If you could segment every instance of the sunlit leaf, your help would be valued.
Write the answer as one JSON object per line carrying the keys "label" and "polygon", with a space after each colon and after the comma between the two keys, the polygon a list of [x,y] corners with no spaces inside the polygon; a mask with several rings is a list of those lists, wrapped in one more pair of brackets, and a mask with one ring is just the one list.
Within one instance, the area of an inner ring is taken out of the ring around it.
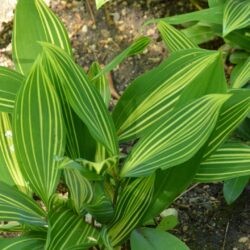
{"label": "sunlit leaf", "polygon": [[211,94],[197,100],[174,112],[166,119],[165,119],[148,133],[145,137],[141,138],[128,157],[121,171],[121,176],[141,176],[149,174],[160,168],[165,169],[178,165],[190,159],[204,144],[210,135],[216,123],[221,105],[229,98],[229,95],[217,94]]}
{"label": "sunlit leaf", "polygon": [[96,245],[99,239],[99,234],[97,230],[92,226],[88,224],[84,221],[82,217],[75,214],[70,210],[65,208],[61,208],[57,210],[50,213],[48,219],[49,223],[48,228],[48,233],[46,245],[46,249],[48,250],[67,249],[72,247],[83,246],[85,244],[89,246]]}
{"label": "sunlit leaf", "polygon": [[[172,111],[182,92],[188,85],[195,81],[198,76],[202,75],[206,82],[214,72],[213,64],[221,63],[221,55],[217,53],[199,49],[189,49],[180,51],[173,54],[159,66],[134,80],[126,90],[118,102],[113,113],[113,117],[119,138],[122,141],[137,138],[146,133],[153,125],[158,123],[162,118]],[[196,81],[198,87],[201,83]],[[210,72],[211,68],[213,72]],[[200,89],[203,90],[202,86]]]}
{"label": "sunlit leaf", "polygon": [[28,194],[30,191],[26,182],[23,177],[19,164],[17,160],[16,153],[14,148],[13,139],[13,133],[10,115],[6,113],[0,113],[0,163],[1,161],[0,169],[1,175],[0,180],[10,185],[16,185],[20,191],[21,191]]}
{"label": "sunlit leaf", "polygon": [[113,156],[118,154],[118,148],[114,125],[106,107],[100,95],[92,84],[87,76],[80,67],[78,67],[70,57],[64,51],[57,47],[48,44],[44,44],[43,62],[51,72],[51,74],[55,74],[56,78],[66,94],[67,100],[74,111],[81,119],[85,123],[94,139],[103,144],[109,153],[109,154]]}
{"label": "sunlit leaf", "polygon": [[14,124],[13,128],[14,134],[14,150],[17,150],[18,161],[22,172],[25,178],[34,192],[41,197],[44,202],[47,203],[50,197],[54,192],[57,186],[59,179],[59,171],[58,167],[60,163],[60,159],[64,154],[65,140],[64,127],[60,104],[52,84],[45,73],[41,64],[40,57],[32,69],[27,79],[22,86],[16,100],[14,115]]}
{"label": "sunlit leaf", "polygon": [[250,25],[250,4],[249,0],[228,0],[225,5],[223,15],[223,35],[224,37],[228,34],[234,30],[239,29],[241,29]]}
{"label": "sunlit leaf", "polygon": [[5,67],[0,67],[0,111],[3,112],[13,113],[14,104],[17,93],[19,90],[24,79],[24,77],[20,74],[12,70]]}
{"label": "sunlit leaf", "polygon": [[171,52],[180,51],[178,50],[185,49],[194,48],[198,47],[195,43],[186,36],[183,32],[176,29],[174,27],[163,21],[160,21],[157,25],[157,27],[160,32],[164,42],[167,47],[170,51]]}
{"label": "sunlit leaf", "polygon": [[212,155],[202,162],[200,167],[197,173],[196,172],[195,180],[201,182],[205,182],[220,181],[225,180],[236,177],[250,175],[250,147],[246,145],[238,143],[233,144],[229,143],[224,145],[215,151]]}
{"label": "sunlit leaf", "polygon": [[13,59],[15,63],[16,69],[23,74],[27,74],[38,55],[42,50],[42,46],[37,42],[49,42],[58,46],[65,50],[70,56],[72,54],[71,49],[70,42],[66,31],[62,23],[57,17],[48,7],[43,0],[19,0],[16,7],[15,12],[14,27],[12,43],[13,51]]}
{"label": "sunlit leaf", "polygon": [[138,225],[140,221],[147,209],[150,203],[152,197],[154,180],[154,175],[144,178],[138,178],[124,188],[119,199],[118,199],[114,217],[111,223],[108,227],[108,235],[110,239],[112,246],[116,246],[117,245],[126,239],[134,228]]}

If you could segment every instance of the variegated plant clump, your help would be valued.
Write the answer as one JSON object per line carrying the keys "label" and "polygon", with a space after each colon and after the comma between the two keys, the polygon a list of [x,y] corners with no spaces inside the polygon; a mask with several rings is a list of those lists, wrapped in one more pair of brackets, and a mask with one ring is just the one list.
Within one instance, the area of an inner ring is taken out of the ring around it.
{"label": "variegated plant clump", "polygon": [[[228,88],[224,72],[222,56],[220,52],[201,49],[186,36],[173,29],[169,29],[169,35],[165,40],[171,50],[171,55],[158,66],[135,79],[120,98],[112,113],[108,109],[110,98],[110,92],[105,74],[111,70],[127,57],[142,52],[151,40],[146,37],[140,37],[136,41],[102,69],[96,61],[87,73],[74,62],[70,43],[65,29],[61,22],[42,0],[30,0],[29,4],[24,0],[19,0],[16,8],[12,43],[14,60],[16,71],[0,66],[0,159],[1,163],[0,188],[0,220],[8,223],[0,226],[0,231],[18,232],[18,236],[0,240],[0,249],[61,249],[65,250],[88,249],[95,246],[101,249],[119,249],[130,241],[131,250],[139,250],[145,248],[154,250],[171,249],[188,249],[187,245],[165,230],[170,229],[165,222],[156,228],[148,227],[152,220],[165,209],[193,182],[204,182],[223,181],[232,178],[250,175],[250,147],[239,142],[230,143],[227,139],[249,113],[250,101],[250,90],[244,89]],[[120,147],[123,142],[133,142],[133,148],[125,157],[120,154]],[[64,187],[69,195],[61,195],[59,187]],[[164,220],[168,221],[168,213],[164,213]]]}

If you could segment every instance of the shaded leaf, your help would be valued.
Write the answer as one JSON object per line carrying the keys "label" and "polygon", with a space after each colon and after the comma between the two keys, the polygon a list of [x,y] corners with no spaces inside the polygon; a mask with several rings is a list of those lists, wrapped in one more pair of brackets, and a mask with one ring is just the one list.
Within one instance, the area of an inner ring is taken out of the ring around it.
{"label": "shaded leaf", "polygon": [[149,250],[161,250],[165,249],[172,250],[178,249],[179,250],[186,250],[190,249],[185,245],[185,243],[180,240],[176,237],[169,233],[161,231],[156,229],[148,228],[140,228],[133,231],[130,238],[131,244],[131,249],[134,250],[142,250],[140,249]]}
{"label": "shaded leaf", "polygon": [[16,189],[16,188],[10,186],[2,182],[0,184],[0,221],[17,221],[24,224],[38,226],[42,226],[46,225],[45,216],[45,211],[40,208],[32,199]]}
{"label": "shaded leaf", "polygon": [[248,183],[250,179],[250,176],[242,176],[240,177],[239,177],[228,180],[225,181],[223,187],[223,194],[225,199],[228,204],[232,204],[241,194]]}

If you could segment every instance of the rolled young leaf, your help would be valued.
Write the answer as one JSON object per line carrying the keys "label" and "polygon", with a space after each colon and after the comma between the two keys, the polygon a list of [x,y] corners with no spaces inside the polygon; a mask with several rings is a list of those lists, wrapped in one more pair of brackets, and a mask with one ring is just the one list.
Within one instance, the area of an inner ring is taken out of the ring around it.
{"label": "rolled young leaf", "polygon": [[57,17],[49,8],[45,3],[44,0],[19,0],[16,7],[15,13],[14,24],[14,28],[12,41],[13,53],[13,58],[16,68],[20,73],[27,75],[31,67],[38,55],[42,50],[41,45],[37,42],[48,42],[56,45],[60,47],[66,51],[70,55],[72,55],[71,47],[69,39],[66,31],[61,21]]}
{"label": "rolled young leaf", "polygon": [[[134,80],[119,100],[113,112],[113,117],[119,138],[122,141],[137,138],[145,134],[154,124],[158,123],[160,119],[172,111],[180,96],[184,89],[195,80],[198,76],[203,75],[203,79],[207,80],[213,73],[214,69],[211,65],[218,64],[218,59],[221,64],[221,55],[217,53],[199,49],[190,49],[179,51],[173,54],[159,66]],[[195,82],[200,86],[200,81]],[[210,70],[206,71],[208,67]]]}
{"label": "rolled young leaf", "polygon": [[24,77],[20,74],[12,70],[5,67],[0,67],[0,112],[4,112],[11,113],[13,112],[14,105],[17,93],[19,90],[24,79]]}
{"label": "rolled young leaf", "polygon": [[182,163],[190,159],[203,145],[209,137],[216,123],[221,105],[230,97],[226,94],[212,94],[203,97],[172,113],[168,118],[164,120],[154,128],[144,137],[140,139],[128,157],[121,171],[121,176],[131,176],[136,177],[150,174],[157,169],[166,169]]}
{"label": "rolled young leaf", "polygon": [[44,226],[47,224],[45,220],[46,214],[44,210],[38,206],[36,202],[26,195],[19,191],[15,188],[8,185],[2,182],[0,184],[0,221],[16,221],[20,223],[23,223],[27,225],[31,225],[39,227]]}
{"label": "rolled young leaf", "polygon": [[47,204],[51,195],[53,194],[57,186],[59,179],[59,166],[61,158],[64,154],[65,142],[64,123],[63,125],[62,114],[60,104],[54,88],[43,69],[40,58],[38,58],[28,77],[21,88],[16,101],[14,113],[14,123],[13,127],[14,135],[14,144],[21,170],[25,178],[34,192]]}
{"label": "rolled young leaf", "polygon": [[249,0],[228,0],[225,4],[224,8],[223,17],[223,35],[224,37],[228,34],[234,30],[239,29],[241,29],[250,25],[250,4]]}
{"label": "rolled young leaf", "polygon": [[103,101],[102,98],[95,88],[91,83],[89,79],[82,69],[75,64],[71,57],[67,55],[64,51],[57,47],[49,44],[43,44],[44,48],[44,52],[42,55],[43,59],[43,63],[47,69],[50,69],[50,74],[54,74],[56,79],[58,80],[63,89],[66,93],[67,99],[72,108],[75,112],[87,126],[93,138],[105,146],[105,147],[111,156],[118,155],[118,145],[114,126],[113,122]]}

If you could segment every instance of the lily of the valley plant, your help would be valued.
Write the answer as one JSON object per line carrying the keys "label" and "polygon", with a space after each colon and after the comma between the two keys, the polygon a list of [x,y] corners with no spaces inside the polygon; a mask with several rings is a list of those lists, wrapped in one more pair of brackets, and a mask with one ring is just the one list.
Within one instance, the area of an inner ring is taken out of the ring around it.
{"label": "lily of the valley plant", "polygon": [[[142,37],[137,40],[102,70],[95,61],[87,74],[74,62],[68,37],[64,27],[58,19],[41,0],[19,0],[16,8],[12,45],[16,71],[0,67],[0,170],[0,221],[8,222],[0,226],[0,231],[17,232],[17,237],[0,240],[0,249],[61,249],[66,250],[87,249],[94,247],[101,249],[119,249],[129,243],[132,250],[149,249],[189,249],[186,245],[166,231],[164,226],[153,228],[148,226],[156,216],[171,204],[192,182],[219,181],[250,174],[250,147],[239,143],[225,143],[226,139],[248,114],[250,105],[250,90],[238,89],[227,89],[220,52],[191,48],[183,49],[174,52],[157,67],[134,80],[121,97],[112,113],[108,111],[110,95],[105,73],[111,70],[126,57],[141,52],[149,42],[148,38]],[[131,142],[134,146],[125,158],[120,152],[124,142]]]}

